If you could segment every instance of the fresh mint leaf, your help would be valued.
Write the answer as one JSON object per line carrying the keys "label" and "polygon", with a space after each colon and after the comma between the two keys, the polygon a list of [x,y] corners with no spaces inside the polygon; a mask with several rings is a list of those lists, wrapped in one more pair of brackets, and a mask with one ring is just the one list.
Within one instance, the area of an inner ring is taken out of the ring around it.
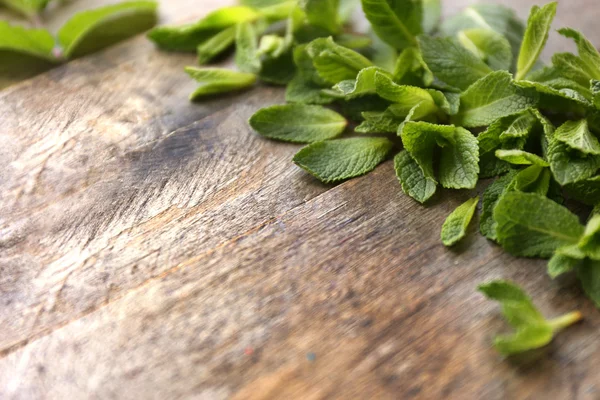
{"label": "fresh mint leaf", "polygon": [[579,180],[573,183],[565,185],[564,188],[569,197],[575,200],[588,205],[593,206],[600,203],[600,176],[594,176],[587,179]]}
{"label": "fresh mint leaf", "polygon": [[201,85],[190,95],[190,100],[196,100],[202,97],[242,90],[254,85],[256,81],[256,75],[217,68],[206,68],[186,67],[184,71]]}
{"label": "fresh mint leaf", "polygon": [[507,39],[499,33],[490,29],[480,28],[462,30],[458,34],[458,38],[461,44],[486,63],[492,70],[511,70],[513,56],[511,46]]}
{"label": "fresh mint leaf", "polygon": [[543,167],[549,166],[549,163],[539,156],[538,155],[521,150],[496,150],[495,154],[497,158],[507,162],[514,165],[535,165]]}
{"label": "fresh mint leaf", "polygon": [[355,51],[336,44],[330,36],[328,39],[322,38],[318,39],[310,43],[307,48],[308,53],[312,59],[313,64],[319,76],[325,81],[333,85],[344,80],[355,79],[360,71],[365,68],[374,66],[366,57]]}
{"label": "fresh mint leaf", "polygon": [[469,128],[486,126],[503,117],[523,111],[535,105],[537,100],[537,94],[529,90],[520,88],[514,85],[510,73],[503,71],[497,71],[489,74],[472,85],[462,94],[460,99],[461,103],[459,112],[454,119],[455,123]]}
{"label": "fresh mint leaf", "polygon": [[423,171],[407,151],[403,150],[394,157],[394,167],[402,188],[405,193],[420,203],[424,203],[428,200],[435,194],[437,183],[434,178],[425,176]]}
{"label": "fresh mint leaf", "polygon": [[442,226],[441,237],[443,244],[448,247],[453,246],[458,243],[461,239],[465,237],[467,229],[472,219],[479,201],[479,197],[470,199],[455,209],[447,218]]}
{"label": "fresh mint leaf", "polygon": [[520,171],[515,177],[513,181],[510,185],[514,190],[529,193],[536,193],[542,196],[547,196],[550,186],[551,178],[551,173],[548,168],[537,165],[532,165]]}
{"label": "fresh mint leaf", "polygon": [[302,168],[325,183],[331,183],[359,176],[371,171],[385,159],[393,147],[392,142],[385,138],[366,137],[364,138],[352,138],[318,142],[305,147],[294,156],[293,161]]}
{"label": "fresh mint leaf", "polygon": [[578,244],[578,248],[588,257],[594,260],[600,260],[600,215],[594,215],[588,222],[585,229],[584,233],[580,240]]}
{"label": "fresh mint leaf", "polygon": [[[414,119],[419,119],[427,115],[438,113],[438,108],[431,91],[417,87],[411,86],[398,85],[394,83],[388,74],[384,74],[380,72],[375,71],[374,77],[375,83],[375,92],[383,99],[393,102],[395,105],[394,109],[398,115],[408,115],[409,111],[418,104],[421,104],[417,111],[417,115],[414,116]],[[440,92],[441,100],[445,100],[445,98]]]}
{"label": "fresh mint leaf", "polygon": [[331,93],[325,90],[311,81],[306,80],[299,72],[288,84],[286,90],[286,101],[289,103],[314,104],[331,104],[336,98]]}
{"label": "fresh mint leaf", "polygon": [[591,88],[592,100],[594,107],[598,110],[600,110],[600,81],[596,80],[592,80],[590,84]]}
{"label": "fresh mint leaf", "polygon": [[300,4],[305,12],[309,23],[315,26],[323,29],[332,34],[338,33],[341,28],[341,22],[338,13],[340,2],[339,0],[301,0]]}
{"label": "fresh mint leaf", "polygon": [[75,58],[92,53],[153,27],[157,20],[157,3],[153,1],[130,1],[116,4],[77,13],[62,26],[57,35],[58,41],[63,48],[64,55],[68,58]]}
{"label": "fresh mint leaf", "polygon": [[397,58],[393,72],[393,79],[395,83],[416,86],[431,86],[434,79],[433,74],[426,64],[419,49],[416,47],[409,47],[404,49]]}
{"label": "fresh mint leaf", "polygon": [[572,271],[576,269],[583,261],[557,252],[551,258],[548,263],[547,271],[549,276],[553,279],[559,276]]}
{"label": "fresh mint leaf", "polygon": [[263,136],[273,139],[298,143],[311,143],[331,139],[338,136],[343,132],[347,125],[346,119],[337,113],[333,111],[320,106],[293,104],[286,105],[276,105],[261,109],[252,116],[249,121],[251,127]]}
{"label": "fresh mint leaf", "polygon": [[378,36],[393,47],[400,50],[417,44],[416,37],[423,32],[422,22],[423,18],[423,6],[421,0],[362,0],[362,4],[363,10],[373,29]]}
{"label": "fresh mint leaf", "polygon": [[570,148],[584,154],[600,155],[600,144],[596,136],[591,133],[586,118],[578,121],[567,121],[557,129],[554,136],[556,140],[565,144]]}
{"label": "fresh mint leaf", "polygon": [[234,44],[236,36],[236,26],[232,26],[232,27],[225,29],[199,45],[197,49],[198,63],[201,65],[205,65],[216,57],[220,55],[228,49]]}
{"label": "fresh mint leaf", "polygon": [[552,2],[542,7],[534,6],[531,10],[517,63],[517,71],[515,76],[516,80],[523,80],[536,63],[547,41],[551,25],[556,13],[557,2]]}
{"label": "fresh mint leaf", "polygon": [[261,70],[261,61],[258,52],[258,39],[256,31],[252,24],[248,22],[242,22],[237,25],[235,38],[236,48],[235,61],[236,65],[240,71],[255,74]]}
{"label": "fresh mint leaf", "polygon": [[297,73],[297,69],[294,63],[293,54],[291,50],[289,50],[277,56],[266,57],[262,59],[262,66],[259,75],[260,79],[265,82],[276,85],[286,85],[290,83]]}
{"label": "fresh mint leaf", "polygon": [[55,43],[54,39],[48,31],[39,29],[30,30],[17,26],[13,26],[5,22],[0,21],[0,60],[0,88],[7,86],[16,81],[23,80],[45,71],[54,66],[57,61],[52,53]]}
{"label": "fresh mint leaf", "polygon": [[452,126],[438,125],[425,122],[415,122],[411,121],[404,124],[401,133],[402,140],[405,148],[420,167],[425,177],[435,179],[433,156],[435,148],[440,146],[439,179],[443,187],[456,189],[473,188],[477,182],[479,170],[478,161],[479,157],[477,139],[469,132],[462,128]]}
{"label": "fresh mint leaf", "polygon": [[376,93],[376,74],[379,73],[385,76],[390,76],[389,73],[378,67],[368,67],[360,70],[355,80],[345,80],[340,82],[332,88],[337,91],[347,99],[351,99],[362,96]]}
{"label": "fresh mint leaf", "polygon": [[550,142],[548,149],[548,159],[554,177],[559,184],[563,186],[585,180],[594,176],[594,175],[600,167],[600,157],[583,153],[573,149],[569,146],[555,137]]}
{"label": "fresh mint leaf", "polygon": [[577,45],[579,56],[582,63],[583,70],[584,70],[588,77],[588,81],[592,79],[600,80],[600,54],[594,45],[581,33],[573,29],[567,28],[559,29],[559,33],[565,37],[573,39]]}
{"label": "fresh mint leaf", "polygon": [[446,84],[459,89],[465,90],[470,86],[480,79],[488,75],[492,70],[483,60],[464,47],[456,39],[425,36],[420,36],[418,39],[419,47],[425,62],[434,75]]}
{"label": "fresh mint leaf", "polygon": [[583,87],[589,84],[590,79],[596,79],[599,75],[587,65],[583,59],[571,53],[557,53],[552,56],[552,61],[555,69],[559,72],[561,77],[572,81]]}
{"label": "fresh mint leaf", "polygon": [[0,4],[5,6],[10,9],[30,18],[38,14],[45,9],[50,0],[0,0]]}
{"label": "fresh mint leaf", "polygon": [[585,259],[577,269],[577,275],[582,287],[587,295],[594,303],[600,309],[600,261],[588,259]]}
{"label": "fresh mint leaf", "polygon": [[236,6],[234,7],[227,7],[214,11],[195,23],[179,26],[163,26],[152,29],[148,34],[148,38],[154,42],[159,47],[165,50],[178,51],[195,52],[198,46],[207,40],[224,30],[242,22],[253,21],[261,17],[260,12],[250,7],[244,6]]}
{"label": "fresh mint leaf", "polygon": [[[503,195],[494,210],[493,217],[497,224],[497,237],[500,244],[510,253],[517,256],[550,258],[558,248],[577,243],[585,228],[580,224],[577,216],[564,207],[545,197],[538,194],[513,191]],[[548,218],[551,214],[552,218]]]}
{"label": "fresh mint leaf", "polygon": [[530,297],[526,295],[524,291],[512,282],[499,280],[480,285],[478,289],[488,298],[499,302],[502,306],[502,312],[506,319],[516,330],[514,334],[496,336],[494,344],[498,351],[506,356],[542,347],[550,343],[556,333],[581,320],[582,316],[579,312],[575,311],[553,319],[547,320],[535,306]]}
{"label": "fresh mint leaf", "polygon": [[498,202],[503,195],[512,189],[512,183],[517,173],[518,172],[513,170],[505,175],[500,177],[488,186],[484,192],[482,200],[482,210],[480,218],[480,232],[487,238],[491,240],[497,240],[496,228],[497,224],[493,217],[493,212]]}

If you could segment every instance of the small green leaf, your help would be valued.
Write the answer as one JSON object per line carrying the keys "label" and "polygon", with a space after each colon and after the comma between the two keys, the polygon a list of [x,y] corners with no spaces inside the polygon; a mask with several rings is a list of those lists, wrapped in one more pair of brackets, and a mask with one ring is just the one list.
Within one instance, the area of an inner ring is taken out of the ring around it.
{"label": "small green leaf", "polygon": [[434,78],[432,73],[423,59],[421,52],[417,47],[408,47],[402,51],[396,60],[393,72],[393,79],[395,83],[416,86],[430,86],[433,82]]}
{"label": "small green leaf", "polygon": [[416,37],[423,32],[422,24],[423,12],[421,1],[409,0],[362,0],[362,4],[363,10],[373,29],[378,36],[393,47],[399,50],[407,47],[416,45]]}
{"label": "small green leaf", "polygon": [[389,75],[375,72],[375,92],[382,98],[392,102],[396,105],[395,108],[397,115],[408,115],[409,111],[419,104],[421,104],[417,111],[417,115],[412,116],[415,119],[419,119],[427,115],[434,114],[439,110],[435,102],[431,91],[413,86],[408,86],[398,85],[393,82]]}
{"label": "small green leaf", "polygon": [[196,23],[179,26],[163,26],[154,28],[148,33],[148,37],[160,47],[165,50],[195,52],[199,45],[224,30],[242,22],[253,21],[261,16],[260,12],[252,8],[244,6],[237,6],[233,7],[225,7],[209,14]]}
{"label": "small green leaf", "polygon": [[54,46],[54,40],[50,33],[45,30],[28,30],[18,26],[11,26],[6,22],[0,21],[0,60],[0,89],[14,82],[28,78],[45,71],[53,67],[57,61],[52,53]]}
{"label": "small green leaf", "polygon": [[38,14],[45,9],[50,0],[0,0],[0,4],[27,17],[32,17]]}
{"label": "small green leaf", "polygon": [[361,70],[355,80],[345,80],[340,82],[332,88],[337,91],[347,99],[351,99],[362,96],[376,93],[376,73],[380,73],[385,76],[389,76],[389,73],[378,67],[369,67]]}
{"label": "small green leaf", "polygon": [[594,215],[588,222],[585,229],[584,233],[578,244],[578,248],[588,257],[595,260],[600,260],[600,215]]}
{"label": "small green leaf", "polygon": [[593,177],[600,167],[600,156],[588,155],[572,149],[565,143],[554,138],[550,141],[547,152],[547,157],[554,177],[559,184],[563,186],[585,180]]}
{"label": "small green leaf", "polygon": [[340,2],[339,0],[301,0],[301,5],[306,14],[308,20],[311,25],[324,29],[330,33],[334,34],[339,32],[341,27],[341,22],[338,15],[338,11]]}
{"label": "small green leaf", "polygon": [[319,76],[325,81],[333,85],[345,80],[351,79],[355,79],[360,71],[374,65],[365,57],[355,51],[336,44],[330,36],[328,39],[322,38],[318,39],[310,43],[307,48],[308,53],[312,59],[313,64]]}
{"label": "small green leaf", "polygon": [[480,232],[486,237],[491,240],[497,241],[497,234],[496,230],[497,224],[493,217],[494,210],[498,202],[503,195],[512,189],[512,182],[518,171],[510,171],[509,173],[497,179],[485,189],[482,201],[482,210],[480,218]]}
{"label": "small green leaf", "polygon": [[206,64],[227,50],[234,44],[236,35],[236,26],[231,27],[226,29],[200,44],[197,49],[198,61],[200,65]]}
{"label": "small green leaf", "polygon": [[479,201],[479,197],[476,197],[469,200],[458,207],[447,217],[442,227],[441,234],[441,238],[444,245],[449,247],[454,245],[460,241],[466,235],[466,231],[472,219]]}
{"label": "small green leaf", "polygon": [[314,104],[327,104],[331,103],[336,99],[333,95],[311,81],[306,80],[301,74],[297,74],[289,83],[286,88],[286,101],[289,103]]}
{"label": "small green leaf", "polygon": [[420,203],[424,203],[432,197],[436,191],[437,182],[433,178],[424,176],[423,171],[406,150],[403,150],[394,157],[394,163],[396,174],[401,184],[403,191],[408,195]]}
{"label": "small green leaf", "polygon": [[97,51],[141,32],[148,30],[156,24],[157,18],[156,12],[157,3],[153,1],[131,1],[107,6],[75,14],[58,32],[58,40],[63,48],[64,53],[67,58],[75,58]]}
{"label": "small green leaf", "polygon": [[236,46],[235,63],[240,71],[255,74],[261,70],[261,62],[258,53],[258,39],[257,34],[252,24],[248,22],[243,22],[237,25],[235,40]]}
{"label": "small green leaf", "polygon": [[547,196],[550,187],[551,173],[549,169],[538,165],[531,165],[518,173],[511,184],[514,190],[529,193],[536,193],[542,196]]}
{"label": "small green leaf", "polygon": [[545,319],[527,295],[516,285],[508,281],[495,281],[480,285],[478,289],[491,300],[495,300],[501,303],[503,314],[507,320],[516,330],[514,334],[497,336],[494,343],[499,352],[506,355],[514,354],[542,347],[550,343],[554,335],[563,329],[581,320],[582,316],[579,312],[575,311],[550,320]]}
{"label": "small green leaf", "polygon": [[316,106],[296,104],[289,104],[287,105],[277,105],[261,109],[252,116],[249,121],[252,128],[263,136],[273,139],[298,143],[310,143],[334,138],[340,135],[346,127],[347,121],[340,115],[333,111],[320,106]]}
{"label": "small green leaf", "polygon": [[507,39],[502,35],[492,30],[479,28],[469,29],[459,32],[458,39],[462,45],[489,65],[492,70],[509,70],[512,65],[512,51],[511,46]]}
{"label": "small green leaf", "polygon": [[480,127],[488,125],[500,118],[523,111],[535,105],[537,98],[537,94],[529,90],[523,89],[514,85],[511,75],[505,71],[496,71],[479,80],[469,87],[461,96],[461,103],[459,112],[454,118],[457,124],[467,127]]}
{"label": "small green leaf", "polygon": [[536,165],[546,167],[550,164],[542,158],[535,154],[531,153],[521,150],[496,150],[495,154],[497,158],[507,162],[514,165]]}
{"label": "small green leaf", "polygon": [[488,75],[492,70],[484,61],[461,45],[457,40],[450,38],[444,38],[425,36],[419,36],[418,41],[419,45],[424,61],[435,76],[448,85],[462,90],[466,90],[470,86],[480,79]]}
{"label": "small green leaf", "polygon": [[504,195],[495,207],[493,215],[497,225],[497,235],[499,243],[510,253],[517,256],[532,257],[541,257],[548,258],[552,256],[555,250],[561,247],[577,243],[584,230],[577,216],[573,214],[566,208],[545,197],[533,193],[509,192]]}
{"label": "small green leaf", "polygon": [[549,261],[547,269],[548,275],[553,279],[559,276],[569,272],[577,268],[581,262],[581,260],[556,252]]}
{"label": "small green leaf", "polygon": [[202,97],[218,94],[242,90],[254,85],[256,81],[256,75],[217,68],[206,68],[186,67],[185,70],[193,79],[201,84],[190,96],[190,100],[195,100]]}
{"label": "small green leaf", "polygon": [[354,138],[317,142],[305,147],[295,155],[293,161],[302,168],[325,183],[331,183],[359,176],[371,171],[386,158],[393,146],[392,142],[385,138],[367,137],[365,138]]}
{"label": "small green leaf", "polygon": [[542,7],[534,6],[531,10],[526,29],[517,64],[517,68],[516,79],[519,80],[523,79],[535,65],[547,41],[551,24],[556,14],[557,2],[552,2]]}
{"label": "small green leaf", "polygon": [[555,139],[565,144],[570,148],[578,151],[584,154],[600,155],[600,144],[596,136],[591,133],[589,129],[587,119],[583,119],[578,121],[567,121],[557,129],[554,135]]}
{"label": "small green leaf", "polygon": [[600,54],[594,45],[590,41],[586,39],[584,35],[573,29],[567,28],[559,29],[559,33],[565,37],[573,39],[577,45],[579,56],[583,65],[583,69],[586,73],[588,77],[588,81],[592,79],[600,80]]}

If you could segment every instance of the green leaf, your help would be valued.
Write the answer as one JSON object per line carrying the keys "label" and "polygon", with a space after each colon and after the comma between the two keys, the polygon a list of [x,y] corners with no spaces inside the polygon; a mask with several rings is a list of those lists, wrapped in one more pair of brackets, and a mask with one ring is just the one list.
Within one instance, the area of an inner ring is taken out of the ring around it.
{"label": "green leaf", "polygon": [[336,44],[330,36],[328,39],[322,38],[318,39],[310,43],[306,49],[312,60],[315,68],[319,76],[325,81],[333,85],[344,80],[355,79],[360,71],[374,65],[365,57],[355,51]]}
{"label": "green leaf", "polygon": [[551,174],[550,169],[537,165],[531,165],[518,173],[511,184],[512,188],[518,191],[530,193],[536,193],[542,196],[546,196],[550,188]]}
{"label": "green leaf", "polygon": [[324,29],[330,33],[334,34],[339,32],[341,28],[341,23],[338,12],[340,1],[338,0],[301,0],[301,4],[306,14],[309,23],[317,27]]}
{"label": "green leaf", "polygon": [[600,176],[594,176],[587,179],[577,181],[571,184],[567,184],[564,188],[569,197],[573,199],[588,205],[593,206],[600,203]]}
{"label": "green leaf", "polygon": [[523,79],[535,65],[547,41],[551,24],[556,14],[557,2],[552,2],[542,7],[534,6],[531,10],[517,63],[517,68],[516,79],[519,80]]}
{"label": "green leaf", "polygon": [[547,271],[549,276],[553,279],[559,276],[569,272],[577,268],[581,262],[581,260],[556,252],[549,261]]}
{"label": "green leaf", "polygon": [[424,61],[435,76],[448,85],[464,90],[480,79],[488,75],[492,70],[484,61],[461,45],[457,40],[450,38],[444,38],[425,36],[419,36],[418,41],[419,45]]}
{"label": "green leaf", "polygon": [[57,61],[52,53],[54,46],[54,40],[50,33],[45,30],[28,30],[18,26],[12,26],[5,22],[0,21],[0,60],[0,88],[17,81],[26,79],[53,67]]}
{"label": "green leaf", "polygon": [[422,3],[418,0],[362,0],[362,8],[373,29],[378,36],[393,47],[400,50],[417,44],[416,37],[423,32],[422,24],[423,14]]}
{"label": "green leaf", "polygon": [[186,67],[185,70],[193,79],[201,84],[190,96],[190,100],[195,100],[207,96],[242,90],[247,88],[253,86],[256,81],[256,75],[217,68],[206,68]]}
{"label": "green leaf", "polygon": [[507,7],[500,4],[475,4],[464,9],[462,13],[456,15],[444,21],[441,27],[442,33],[446,36],[455,36],[461,31],[467,29],[487,29],[492,30],[502,35],[507,38],[511,45],[513,57],[515,60],[518,55],[525,29],[524,25],[516,15],[513,9]]}
{"label": "green leaf", "polygon": [[351,99],[362,96],[376,93],[376,73],[380,73],[385,76],[389,76],[389,73],[378,67],[369,67],[361,70],[355,80],[345,80],[340,82],[332,88],[337,91],[347,99]]}
{"label": "green leaf", "polygon": [[578,121],[567,121],[557,129],[554,135],[555,139],[565,144],[570,148],[578,151],[584,154],[600,155],[600,144],[595,136],[589,130],[587,119],[583,119]]}
{"label": "green leaf", "polygon": [[276,85],[287,85],[295,77],[297,70],[294,62],[292,50],[290,50],[275,57],[267,57],[262,60],[262,67],[260,71],[259,76],[262,81]]}
{"label": "green leaf", "polygon": [[550,343],[554,335],[563,329],[579,321],[582,317],[581,313],[575,311],[547,321],[527,295],[516,285],[508,281],[494,281],[489,283],[480,285],[478,289],[490,299],[500,302],[502,306],[502,311],[506,319],[516,330],[514,334],[497,336],[494,343],[499,352],[506,355],[514,354],[542,347]]}
{"label": "green leaf", "polygon": [[258,52],[258,39],[257,34],[252,24],[248,22],[243,22],[237,25],[235,40],[236,46],[235,63],[240,71],[255,74],[261,70],[261,61]]}
{"label": "green leaf", "polygon": [[158,4],[153,1],[133,1],[120,3],[78,13],[66,22],[58,32],[57,37],[66,57],[71,58],[80,57],[92,53],[149,29],[155,25],[157,20],[156,10]]}
{"label": "green leaf", "polygon": [[463,46],[485,62],[492,70],[509,70],[512,65],[512,51],[511,46],[507,39],[502,35],[492,30],[480,28],[462,30],[458,34],[458,39]]}
{"label": "green leaf", "polygon": [[535,165],[545,167],[549,166],[549,163],[542,158],[535,154],[531,153],[521,150],[496,150],[495,154],[497,158],[498,158],[511,164],[518,165]]}
{"label": "green leaf", "polygon": [[335,97],[331,95],[321,87],[315,84],[311,81],[306,80],[301,74],[297,74],[289,83],[286,88],[286,101],[289,103],[314,104],[327,104],[332,103],[335,99]]}
{"label": "green leaf", "polygon": [[293,161],[302,168],[325,183],[331,183],[359,176],[371,171],[386,158],[393,146],[392,142],[385,138],[367,137],[365,138],[354,138],[317,142],[305,147],[294,156]]}
{"label": "green leaf", "polygon": [[592,177],[600,167],[600,157],[592,155],[585,154],[572,149],[566,144],[554,138],[550,143],[548,147],[548,153],[547,157],[554,177],[558,183],[562,186],[575,183]]}
{"label": "green leaf", "polygon": [[200,65],[206,64],[230,48],[235,41],[236,33],[236,27],[232,25],[232,27],[225,29],[219,33],[199,45],[197,49],[198,61]]}
{"label": "green leaf", "polygon": [[251,127],[263,136],[273,139],[298,143],[311,143],[330,139],[338,136],[343,132],[347,125],[347,121],[340,115],[333,111],[320,106],[305,105],[297,104],[290,104],[286,105],[276,105],[261,109],[252,116],[249,121]]}
{"label": "green leaf", "polygon": [[423,171],[407,151],[403,150],[394,157],[394,167],[402,188],[405,193],[417,201],[423,203],[430,199],[435,194],[437,183],[432,177],[426,177],[423,172]]}
{"label": "green leaf", "polygon": [[600,261],[586,259],[577,269],[577,274],[583,288],[588,297],[593,301],[596,307],[600,308]]}
{"label": "green leaf", "polygon": [[148,34],[149,39],[156,43],[159,47],[165,50],[195,52],[199,45],[222,31],[239,23],[249,21],[253,21],[261,16],[260,12],[252,8],[244,6],[236,6],[234,7],[225,7],[211,13],[196,23],[179,26],[167,26],[157,27],[151,30]]}
{"label": "green leaf", "polygon": [[578,247],[586,256],[595,260],[600,260],[600,215],[594,215],[588,222],[585,229],[584,233],[578,244]]}
{"label": "green leaf", "polygon": [[584,230],[577,216],[573,214],[566,208],[545,197],[533,193],[509,192],[502,197],[495,208],[493,215],[497,225],[497,235],[499,243],[510,253],[517,256],[532,257],[541,257],[548,258],[552,256],[555,250],[561,247],[577,243]]}
{"label": "green leaf", "polygon": [[488,125],[500,118],[523,111],[535,105],[537,98],[537,94],[531,91],[517,87],[513,82],[510,73],[503,71],[496,71],[479,80],[472,85],[462,94],[460,99],[461,103],[459,112],[455,117],[455,123],[467,127],[480,127]]}
{"label": "green leaf", "polygon": [[434,151],[437,146],[441,147],[440,154],[439,176],[440,182],[444,187],[459,189],[465,188],[469,189],[474,187],[477,181],[479,172],[478,161],[479,157],[478,152],[477,139],[469,132],[459,127],[432,124],[424,122],[411,122],[404,123],[401,134],[402,140],[405,148],[423,171],[424,176],[430,179],[434,179]]}
{"label": "green leaf", "polygon": [[479,197],[475,197],[467,201],[455,209],[447,218],[442,226],[441,235],[441,239],[444,245],[449,247],[454,245],[460,241],[461,239],[465,237],[467,228],[471,221],[479,201]]}
{"label": "green leaf", "polygon": [[10,9],[30,18],[38,14],[45,9],[50,0],[0,0],[0,4],[5,6]]}
{"label": "green leaf", "polygon": [[591,87],[592,97],[593,104],[596,109],[600,110],[600,81],[596,80],[592,80],[590,84]]}
{"label": "green leaf", "polygon": [[497,234],[496,230],[497,224],[493,217],[494,210],[498,202],[503,195],[512,189],[512,182],[518,171],[510,171],[509,173],[497,179],[491,184],[488,186],[484,192],[482,200],[482,210],[480,218],[480,232],[488,239],[496,241],[497,239]]}
{"label": "green leaf", "polygon": [[590,41],[586,39],[584,35],[574,29],[568,28],[559,29],[559,33],[565,37],[573,39],[577,45],[579,56],[583,64],[583,68],[589,77],[588,81],[591,79],[600,79],[600,54],[594,45]]}
{"label": "green leaf", "polygon": [[424,33],[432,33],[438,29],[438,25],[440,21],[442,13],[442,9],[441,0],[423,0],[423,22],[422,24]]}
{"label": "green leaf", "polygon": [[408,115],[409,111],[418,104],[422,105],[416,110],[418,114],[413,116],[414,119],[419,119],[427,115],[434,114],[439,111],[432,95],[432,91],[412,86],[396,85],[389,76],[376,71],[375,74],[375,92],[382,98],[395,103],[395,110],[398,115]]}
{"label": "green leaf", "polygon": [[430,86],[433,82],[434,78],[432,73],[429,69],[424,60],[420,51],[417,47],[408,47],[402,51],[396,60],[393,75],[393,79],[395,83],[417,86]]}

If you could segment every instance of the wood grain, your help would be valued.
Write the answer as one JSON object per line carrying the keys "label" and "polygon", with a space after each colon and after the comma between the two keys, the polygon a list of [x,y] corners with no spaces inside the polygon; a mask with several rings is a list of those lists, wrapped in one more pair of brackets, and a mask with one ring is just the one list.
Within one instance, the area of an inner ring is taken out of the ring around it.
{"label": "wood grain", "polygon": [[[200,104],[191,104],[185,99],[195,86],[180,70],[195,61],[192,56],[161,53],[141,36],[102,53],[76,61],[0,93],[0,327],[0,398],[401,398],[599,398],[598,313],[571,281],[553,282],[544,275],[544,262],[513,259],[474,232],[456,252],[442,247],[438,232],[445,216],[472,193],[444,192],[428,208],[421,207],[402,194],[389,162],[370,175],[333,187],[318,184],[289,162],[297,147],[263,140],[250,131],[245,120],[258,108],[282,101],[281,89],[266,87]],[[553,345],[531,358],[506,362],[489,347],[493,334],[504,329],[497,306],[474,292],[478,282],[499,276],[523,283],[550,316],[579,307],[587,320],[559,337]],[[558,28],[565,24],[579,27],[597,44],[600,34],[590,22],[599,15],[589,1],[578,0],[579,8],[560,4]],[[172,19],[191,19],[187,0],[168,3]],[[523,16],[534,1],[511,2]],[[222,2],[203,2],[198,16]],[[446,2],[446,14],[466,3]],[[554,35],[551,41],[554,50],[567,44]]]}

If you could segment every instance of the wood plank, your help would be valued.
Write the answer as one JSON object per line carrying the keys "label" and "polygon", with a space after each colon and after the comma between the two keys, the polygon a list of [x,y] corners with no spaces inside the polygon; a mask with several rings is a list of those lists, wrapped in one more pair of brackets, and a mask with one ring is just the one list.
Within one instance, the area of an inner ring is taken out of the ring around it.
{"label": "wood plank", "polygon": [[[443,194],[444,200],[425,209],[398,192],[390,162],[371,175],[340,185],[258,229],[206,254],[191,258],[156,281],[47,336],[4,358],[0,363],[0,396],[67,398],[86,396],[134,398],[227,398],[237,393],[237,398],[491,398],[593,398],[599,389],[597,329],[600,319],[592,304],[567,282],[562,288],[544,275],[544,262],[511,258],[473,231],[467,242],[456,251],[448,251],[436,239],[445,216],[471,193]],[[496,305],[474,291],[479,282],[500,276],[522,282],[550,316],[576,308],[585,312],[586,321],[565,333],[535,361],[514,365],[504,361],[491,347],[492,335],[506,328]],[[313,362],[306,359],[308,352],[317,355]]]}
{"label": "wood plank", "polygon": [[[373,175],[343,184],[317,198],[328,189],[303,174],[288,161],[297,147],[259,140],[244,122],[255,109],[282,100],[281,90],[267,88],[194,106],[184,100],[195,85],[180,70],[194,57],[159,53],[142,37],[105,52],[77,61],[0,94],[0,179],[0,323],[3,328],[0,344],[5,356],[0,362],[0,397],[89,397],[163,396],[256,397],[256,393],[310,397],[397,397],[398,393],[426,398],[445,396],[546,396],[597,398],[597,377],[594,372],[597,313],[573,286],[558,287],[542,274],[543,263],[512,259],[479,237],[457,254],[443,249],[437,240],[442,219],[466,194],[453,194],[424,210],[402,195],[388,163]],[[502,362],[489,346],[492,334],[503,328],[495,306],[474,293],[474,286],[483,279],[502,276],[525,282],[545,310],[554,314],[578,306],[591,317],[559,338],[537,369]],[[562,22],[578,27],[593,18],[580,11],[589,2],[581,0],[582,8],[560,4]],[[582,28],[595,43],[600,42],[600,35],[590,23]],[[522,16],[533,2],[527,0],[517,4]],[[316,352],[316,362],[306,360],[307,352]],[[248,346],[255,350],[252,356],[243,355]],[[563,46],[555,35],[552,46]]]}

